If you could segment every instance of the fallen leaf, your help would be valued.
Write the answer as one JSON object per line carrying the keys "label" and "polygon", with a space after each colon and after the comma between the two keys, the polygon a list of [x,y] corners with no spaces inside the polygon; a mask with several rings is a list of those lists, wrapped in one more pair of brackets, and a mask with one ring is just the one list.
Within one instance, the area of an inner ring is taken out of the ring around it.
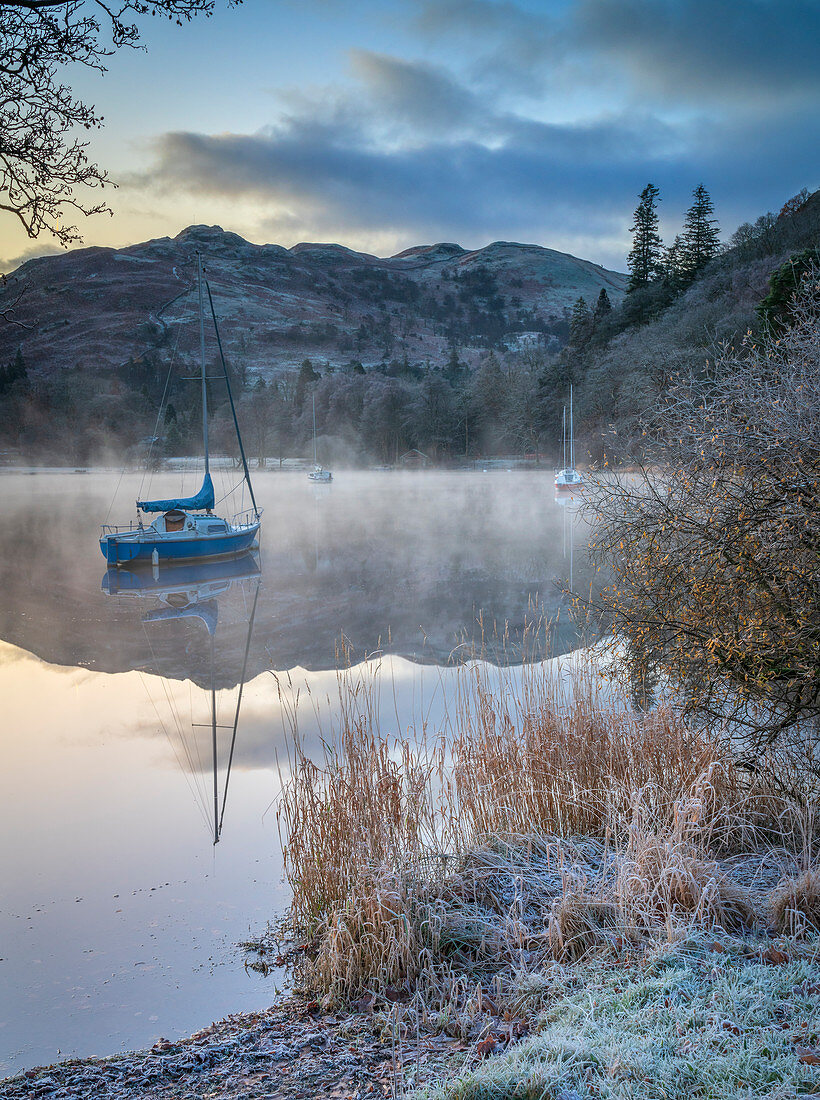
{"label": "fallen leaf", "polygon": [[480,1057],[487,1057],[494,1052],[497,1046],[497,1041],[494,1036],[489,1036],[477,1043],[476,1050]]}
{"label": "fallen leaf", "polygon": [[801,1063],[809,1065],[820,1065],[820,1052],[810,1048],[800,1047],[795,1047],[795,1053]]}
{"label": "fallen leaf", "polygon": [[782,965],[790,962],[790,956],[784,952],[774,947],[769,947],[762,951],[760,958],[762,962],[771,965]]}

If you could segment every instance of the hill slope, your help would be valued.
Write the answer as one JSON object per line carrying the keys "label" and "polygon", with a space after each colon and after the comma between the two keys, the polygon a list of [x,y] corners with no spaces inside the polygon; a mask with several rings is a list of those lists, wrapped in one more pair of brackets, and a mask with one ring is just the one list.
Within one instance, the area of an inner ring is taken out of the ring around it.
{"label": "hill slope", "polygon": [[566,311],[581,294],[592,301],[604,286],[615,304],[624,296],[626,276],[572,256],[532,245],[498,242],[471,252],[453,244],[421,245],[384,260],[334,244],[256,245],[218,227],[190,226],[174,238],[162,238],[122,249],[90,248],[28,261],[11,276],[8,288],[0,292],[0,303],[26,288],[16,315],[28,328],[0,325],[0,362],[7,362],[20,346],[30,377],[48,377],[66,367],[100,374],[151,353],[164,360],[177,340],[183,354],[193,354],[198,346],[194,296],[195,253],[203,253],[229,358],[246,374],[265,378],[297,367],[307,357],[334,367],[357,361],[367,366],[394,357],[420,363],[442,361],[451,346],[477,350],[515,340],[521,332],[537,332],[542,343],[566,330]]}

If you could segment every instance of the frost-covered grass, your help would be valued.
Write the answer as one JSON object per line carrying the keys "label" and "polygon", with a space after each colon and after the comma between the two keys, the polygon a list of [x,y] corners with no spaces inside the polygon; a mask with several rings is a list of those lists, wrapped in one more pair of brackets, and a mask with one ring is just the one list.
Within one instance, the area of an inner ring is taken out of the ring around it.
{"label": "frost-covered grass", "polygon": [[[777,942],[788,961],[778,964],[762,963],[760,943],[723,938],[719,941],[702,940],[671,949],[668,945],[639,964],[623,968],[602,960],[565,967],[556,964],[540,980],[547,999],[536,1032],[504,1053],[494,1054],[460,1073],[454,1080],[410,1094],[414,1100],[555,1100],[597,1097],[618,1100],[675,1100],[693,1097],[738,1100],[759,1097],[776,1100],[820,1093],[820,1067],[811,1061],[820,1040],[818,945]],[[534,991],[539,982],[528,979]]]}
{"label": "frost-covered grass", "polygon": [[568,694],[536,669],[514,691],[487,683],[480,669],[466,669],[448,729],[384,736],[366,691],[344,692],[345,722],[314,762],[297,748],[280,806],[293,899],[291,921],[306,945],[296,968],[297,984],[326,1008],[365,1010],[397,1037],[440,1033],[462,1044],[468,1064],[457,1079],[425,1094],[431,1100],[552,1100],[585,1098],[790,1097],[820,1090],[820,1012],[820,872],[816,805],[782,797],[762,769],[753,778],[736,766],[726,739],[692,727],[668,705],[636,714],[595,666],[580,668]]}

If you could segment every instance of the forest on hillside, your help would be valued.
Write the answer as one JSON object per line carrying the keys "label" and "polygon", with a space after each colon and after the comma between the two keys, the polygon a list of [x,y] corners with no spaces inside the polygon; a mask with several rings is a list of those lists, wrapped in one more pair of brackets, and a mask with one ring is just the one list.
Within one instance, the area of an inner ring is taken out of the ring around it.
{"label": "forest on hillside", "polygon": [[[415,448],[442,465],[511,454],[549,463],[560,458],[562,413],[573,385],[578,461],[621,460],[632,455],[642,416],[652,410],[675,376],[707,373],[723,347],[757,331],[783,306],[799,274],[820,246],[820,193],[801,192],[775,212],[741,226],[722,246],[708,193],[698,187],[681,236],[665,247],[657,231],[657,190],[649,184],[635,212],[629,291],[619,307],[602,291],[596,302],[579,299],[551,344],[509,342],[502,322],[493,333],[481,333],[484,350],[478,362],[464,353],[464,333],[454,333],[442,362],[414,362],[406,353],[366,368],[355,359],[335,370],[305,358],[299,371],[265,381],[247,379],[240,366],[228,364],[248,452],[264,462],[311,456],[314,400],[321,462],[343,465],[394,462],[405,452]],[[97,461],[141,462],[148,450],[161,458],[197,452],[200,416],[196,363],[180,356],[171,371],[150,356],[129,363],[105,386],[86,372],[69,369],[50,379],[31,379],[21,351],[0,369],[0,449],[9,461],[19,458],[86,464]],[[233,452],[233,434],[226,388],[218,382],[211,386],[212,445]]]}

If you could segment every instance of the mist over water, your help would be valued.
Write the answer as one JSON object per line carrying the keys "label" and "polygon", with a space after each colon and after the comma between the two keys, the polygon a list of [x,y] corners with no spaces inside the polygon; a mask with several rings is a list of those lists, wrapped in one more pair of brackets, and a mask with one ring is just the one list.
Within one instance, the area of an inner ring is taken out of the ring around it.
{"label": "mist over water", "polygon": [[[525,619],[541,612],[555,616],[561,603],[556,581],[570,575],[566,510],[554,502],[551,471],[538,472],[416,473],[387,472],[341,473],[330,486],[313,485],[300,473],[261,472],[255,479],[258,502],[264,510],[261,546],[262,585],[248,669],[251,676],[267,668],[331,668],[337,665],[340,639],[360,658],[380,649],[421,661],[444,663],[459,644],[479,637],[481,617],[487,635],[509,623],[513,660]],[[0,547],[0,637],[55,663],[118,671],[139,667],[173,677],[191,677],[203,684],[208,674],[195,652],[185,653],[189,624],[168,624],[163,637],[147,645],[137,601],[107,596],[100,588],[106,566],[96,544],[100,522],[126,522],[135,515],[134,500],[146,487],[143,476],[92,472],[81,475],[2,475]],[[237,631],[230,609],[220,608],[222,640],[218,684],[236,683],[235,645],[224,637]],[[180,493],[180,474],[168,473],[154,477],[150,490],[157,495]],[[558,653],[572,647],[575,638],[567,616],[551,641]],[[222,492],[242,480],[235,471],[216,473],[218,499]],[[576,550],[575,575],[584,567]]]}
{"label": "mist over water", "polygon": [[[360,675],[373,678],[385,733],[423,722],[439,729],[455,689],[457,661],[468,656],[484,622],[486,656],[500,660],[491,625],[507,631],[506,660],[518,661],[524,617],[557,612],[561,597],[554,580],[584,568],[571,513],[554,502],[551,473],[338,472],[332,486],[312,486],[303,474],[261,472],[254,481],[264,516],[260,556],[205,569],[205,579],[166,569],[108,575],[97,543],[99,522],[127,522],[146,487],[141,474],[0,473],[0,737],[5,764],[0,776],[0,826],[6,839],[0,926],[0,1076],[64,1057],[113,1053],[188,1033],[227,1013],[267,1006],[276,997],[273,983],[245,973],[237,945],[287,905],[275,808],[293,717],[287,701],[299,696],[299,730],[308,748],[333,725],[338,662],[375,655]],[[575,638],[567,621],[539,648],[527,640],[529,658],[573,647]],[[153,495],[180,493],[178,473],[154,477]],[[240,478],[225,470],[216,477],[217,497]],[[222,820],[221,840],[213,847],[215,824]]]}

